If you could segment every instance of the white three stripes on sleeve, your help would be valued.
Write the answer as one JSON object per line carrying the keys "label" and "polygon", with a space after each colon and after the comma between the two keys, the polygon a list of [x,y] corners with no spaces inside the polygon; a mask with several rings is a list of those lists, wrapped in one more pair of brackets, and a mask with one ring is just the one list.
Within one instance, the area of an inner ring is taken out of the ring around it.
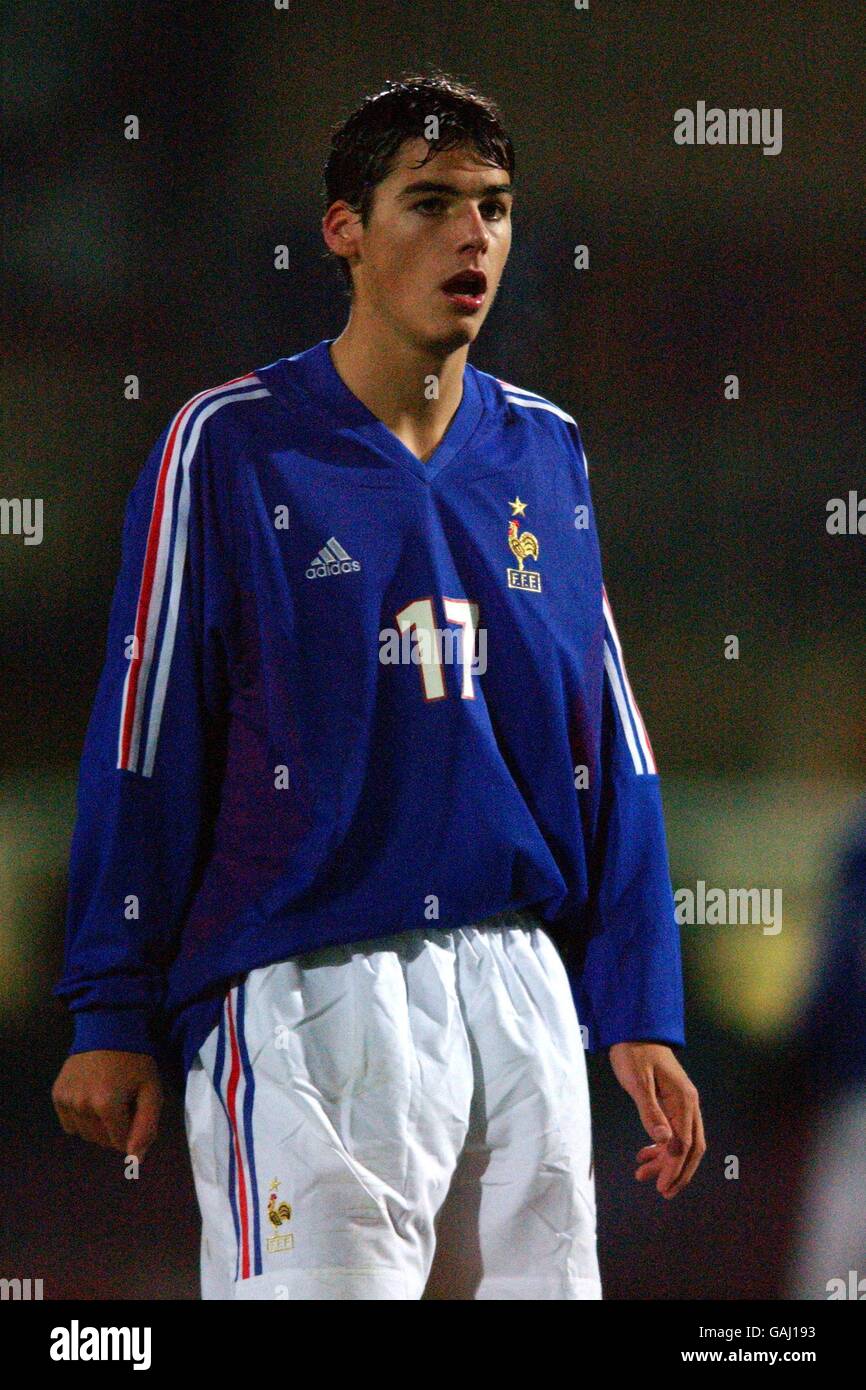
{"label": "white three stripes on sleeve", "polygon": [[[497,378],[496,379],[505,391],[507,401],[512,404],[532,409],[541,409],[553,414],[566,422],[576,426],[576,422],[572,416],[544,398]],[[585,471],[588,477],[588,462],[581,448],[582,459]]]}
{"label": "white three stripes on sleeve", "polygon": [[656,773],[657,769],[650,741],[627,675],[620,642],[606,591],[603,586],[603,605],[606,631],[607,635],[604,644],[604,664],[611,686],[636,774]]}
{"label": "white three stripes on sleeve", "polygon": [[[136,612],[134,646],[124,682],[119,720],[117,768],[152,776],[175,639],[186,555],[190,499],[189,470],[205,420],[224,405],[240,399],[253,399],[271,394],[252,372],[223,385],[203,391],[186,403],[174,417],[166,440],[155,489]],[[166,613],[158,654],[156,644],[167,580],[168,590]],[[175,534],[172,538],[178,471],[181,475]],[[144,713],[150,686],[152,693],[146,731],[144,727]],[[139,769],[139,760],[144,730],[144,760]],[[155,676],[150,681],[156,659]]]}
{"label": "white three stripes on sleeve", "polygon": [[[656,773],[657,769],[650,741],[627,675],[620,642],[606,591],[603,586],[603,602],[606,636],[604,644],[604,663],[636,774]],[[508,402],[525,408],[545,410],[576,426],[575,419],[544,398],[497,378],[504,391]],[[585,472],[588,477],[588,461],[582,447],[580,451]]]}

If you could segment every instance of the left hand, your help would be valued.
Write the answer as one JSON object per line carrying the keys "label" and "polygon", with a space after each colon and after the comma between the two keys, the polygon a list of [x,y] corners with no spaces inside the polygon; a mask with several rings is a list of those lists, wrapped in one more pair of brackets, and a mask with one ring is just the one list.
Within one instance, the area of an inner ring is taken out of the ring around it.
{"label": "left hand", "polygon": [[698,1092],[668,1045],[648,1042],[621,1042],[610,1047],[609,1054],[612,1068],[618,1080],[634,1101],[645,1129],[654,1142],[637,1152],[636,1180],[643,1183],[657,1176],[656,1189],[666,1199],[672,1198],[688,1184],[702,1159],[706,1146]]}

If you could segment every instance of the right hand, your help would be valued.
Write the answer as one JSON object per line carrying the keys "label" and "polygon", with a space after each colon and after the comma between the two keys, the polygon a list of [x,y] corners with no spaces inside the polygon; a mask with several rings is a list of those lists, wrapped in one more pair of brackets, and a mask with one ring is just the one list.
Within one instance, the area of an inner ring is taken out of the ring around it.
{"label": "right hand", "polygon": [[52,1087],[51,1098],[63,1129],[67,1132],[142,1160],[156,1136],[163,1099],[163,1091],[157,1064],[153,1057],[146,1054],[113,1050],[93,1050],[72,1055],[66,1059]]}

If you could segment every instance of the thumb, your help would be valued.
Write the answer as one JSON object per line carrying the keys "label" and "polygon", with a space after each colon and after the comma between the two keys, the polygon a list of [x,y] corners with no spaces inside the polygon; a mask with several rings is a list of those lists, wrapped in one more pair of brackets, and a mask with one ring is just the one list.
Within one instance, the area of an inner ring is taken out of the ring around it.
{"label": "thumb", "polygon": [[638,1107],[641,1120],[648,1135],[657,1143],[663,1143],[673,1138],[673,1131],[669,1122],[659,1103],[655,1091],[654,1080],[651,1073],[647,1080],[645,1089],[638,1100]]}
{"label": "thumb", "polygon": [[133,1119],[126,1145],[127,1154],[135,1156],[142,1160],[156,1136],[162,1101],[160,1086],[151,1080],[143,1084],[137,1094]]}
{"label": "thumb", "polygon": [[642,1117],[646,1130],[656,1143],[664,1143],[672,1138],[673,1132],[669,1124],[658,1106],[655,1106],[650,1117]]}

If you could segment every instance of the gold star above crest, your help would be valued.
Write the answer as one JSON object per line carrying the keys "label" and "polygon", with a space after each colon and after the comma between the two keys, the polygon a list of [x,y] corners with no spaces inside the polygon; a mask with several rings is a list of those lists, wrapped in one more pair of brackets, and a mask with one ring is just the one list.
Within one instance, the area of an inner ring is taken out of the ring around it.
{"label": "gold star above crest", "polygon": [[508,505],[512,508],[512,512],[513,516],[524,516],[527,504],[519,499],[519,494],[514,501],[509,501]]}

